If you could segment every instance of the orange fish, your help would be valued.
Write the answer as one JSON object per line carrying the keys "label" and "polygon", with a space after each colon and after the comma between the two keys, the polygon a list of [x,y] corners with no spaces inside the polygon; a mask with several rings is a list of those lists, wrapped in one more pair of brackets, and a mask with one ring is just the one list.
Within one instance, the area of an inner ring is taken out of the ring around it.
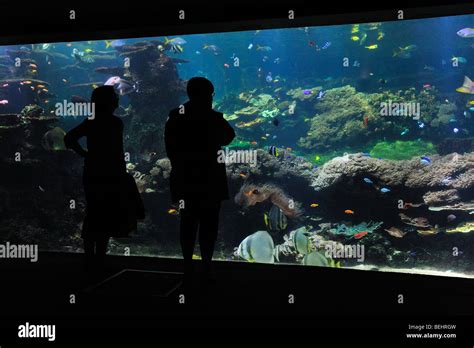
{"label": "orange fish", "polygon": [[344,213],[349,214],[354,214],[354,211],[352,210],[345,210]]}
{"label": "orange fish", "polygon": [[255,145],[259,144],[255,141],[253,141],[249,144]]}
{"label": "orange fish", "polygon": [[363,231],[363,232],[356,233],[354,236],[355,239],[360,239],[369,233],[367,231]]}
{"label": "orange fish", "polygon": [[242,171],[239,175],[240,177],[245,178],[248,176],[244,173]]}

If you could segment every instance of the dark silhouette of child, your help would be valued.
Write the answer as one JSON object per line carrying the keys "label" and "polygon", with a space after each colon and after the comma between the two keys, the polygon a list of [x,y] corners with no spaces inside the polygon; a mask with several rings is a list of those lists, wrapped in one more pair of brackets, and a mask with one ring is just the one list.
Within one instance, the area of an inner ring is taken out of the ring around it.
{"label": "dark silhouette of child", "polygon": [[202,77],[194,77],[188,81],[187,90],[189,101],[177,108],[171,111],[165,129],[165,141],[167,154],[172,166],[170,178],[170,185],[172,200],[180,209],[181,220],[180,225],[180,239],[185,267],[185,282],[190,279],[192,272],[192,257],[199,228],[199,241],[205,276],[212,279],[214,275],[211,269],[211,262],[218,230],[220,205],[221,201],[229,198],[225,163],[218,163],[218,152],[222,146],[227,145],[235,138],[235,132],[227,121],[223,118],[223,114],[212,109],[212,104],[214,93],[214,87],[210,81]]}
{"label": "dark silhouette of child", "polygon": [[[86,265],[88,269],[94,268],[100,271],[103,266],[110,236],[125,236],[132,225],[129,212],[131,203],[141,202],[138,192],[133,189],[134,182],[132,177],[126,174],[126,165],[124,160],[123,141],[123,121],[112,113],[118,106],[119,98],[116,93],[113,86],[100,86],[93,91],[91,99],[95,109],[95,114],[67,133],[64,139],[67,148],[72,149],[84,158],[83,181],[87,205],[82,234],[86,259]],[[87,151],[80,145],[78,140],[85,136],[87,140]],[[136,226],[136,218],[144,218],[144,212],[137,209],[134,217]]]}

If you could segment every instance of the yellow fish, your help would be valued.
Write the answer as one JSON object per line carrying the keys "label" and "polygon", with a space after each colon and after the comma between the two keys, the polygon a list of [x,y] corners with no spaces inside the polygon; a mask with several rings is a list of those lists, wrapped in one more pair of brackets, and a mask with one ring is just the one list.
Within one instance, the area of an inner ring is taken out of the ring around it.
{"label": "yellow fish", "polygon": [[366,46],[365,47],[365,48],[370,50],[377,49],[378,47],[378,45],[376,44],[372,44],[374,45]]}
{"label": "yellow fish", "polygon": [[316,203],[312,203],[310,206],[311,208],[315,208],[319,206],[320,205]]}
{"label": "yellow fish", "polygon": [[89,48],[88,48],[83,51],[86,53],[91,53],[93,50]]}
{"label": "yellow fish", "polygon": [[167,211],[167,213],[171,215],[177,215],[178,213],[179,212],[175,209],[172,208]]}
{"label": "yellow fish", "polygon": [[352,27],[351,32],[352,34],[360,32],[359,31],[359,24],[354,24]]}
{"label": "yellow fish", "polygon": [[95,89],[99,86],[96,84],[92,84],[92,88]]}
{"label": "yellow fish", "polygon": [[472,101],[468,101],[468,105],[474,105],[474,100],[470,100]]}
{"label": "yellow fish", "polygon": [[321,159],[320,156],[316,155],[318,156],[315,156],[315,161],[319,161]]}
{"label": "yellow fish", "polygon": [[377,40],[380,41],[385,35],[385,33],[383,32],[379,32],[378,35]]}
{"label": "yellow fish", "polygon": [[351,40],[354,41],[359,41],[360,40],[359,36],[355,35],[353,35],[352,37],[351,35]]}

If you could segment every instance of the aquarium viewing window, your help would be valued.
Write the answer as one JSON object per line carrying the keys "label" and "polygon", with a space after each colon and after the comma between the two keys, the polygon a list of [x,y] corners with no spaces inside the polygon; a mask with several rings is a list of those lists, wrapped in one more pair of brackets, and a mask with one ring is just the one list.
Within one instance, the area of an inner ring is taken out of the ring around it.
{"label": "aquarium viewing window", "polygon": [[215,87],[214,106],[235,129],[237,137],[222,153],[226,162],[231,200],[223,202],[215,260],[389,271],[465,277],[472,277],[472,256],[474,252],[474,110],[474,53],[474,14],[444,17],[396,21],[120,39],[0,46],[0,141],[2,181],[0,185],[0,242],[15,244],[34,244],[47,251],[82,252],[81,233],[85,202],[82,186],[82,164],[76,154],[64,148],[64,133],[92,115],[91,92],[102,84],[114,86],[121,99],[116,113],[124,122],[124,145],[128,172],[134,177],[148,214],[132,238],[111,240],[109,254],[181,258],[178,229],[179,210],[171,206],[169,188],[170,163],[165,154],[163,132],[169,111],[186,101],[186,81],[195,75],[210,79]]}

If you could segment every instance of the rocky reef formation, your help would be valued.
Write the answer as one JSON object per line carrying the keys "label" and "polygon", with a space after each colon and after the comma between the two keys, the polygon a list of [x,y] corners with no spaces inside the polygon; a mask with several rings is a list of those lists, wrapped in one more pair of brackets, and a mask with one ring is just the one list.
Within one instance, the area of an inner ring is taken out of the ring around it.
{"label": "rocky reef formation", "polygon": [[2,222],[0,229],[0,240],[9,241],[13,243],[37,243],[41,249],[53,250],[76,251],[81,247],[79,233],[85,205],[81,189],[81,172],[76,163],[78,159],[74,152],[61,150],[56,144],[58,134],[63,134],[57,128],[49,129],[57,122],[56,118],[40,114],[41,108],[31,105],[24,108],[23,113],[10,115],[6,114],[0,115],[0,169],[2,173],[2,179],[0,183],[0,215]]}
{"label": "rocky reef formation", "polygon": [[[145,41],[129,45],[117,47],[118,55],[123,59],[129,58],[129,66],[124,67],[125,79],[139,83],[138,92],[129,95],[132,108],[129,117],[125,118],[126,127],[125,132],[128,136],[125,142],[126,149],[131,153],[134,161],[138,160],[137,156],[147,154],[151,152],[157,153],[161,158],[164,154],[164,143],[163,136],[165,123],[170,110],[179,106],[185,94],[185,82],[178,77],[177,64],[185,63],[185,60],[178,60],[170,57],[164,52],[158,49],[159,41]],[[111,69],[99,70],[99,72],[109,74]]]}

